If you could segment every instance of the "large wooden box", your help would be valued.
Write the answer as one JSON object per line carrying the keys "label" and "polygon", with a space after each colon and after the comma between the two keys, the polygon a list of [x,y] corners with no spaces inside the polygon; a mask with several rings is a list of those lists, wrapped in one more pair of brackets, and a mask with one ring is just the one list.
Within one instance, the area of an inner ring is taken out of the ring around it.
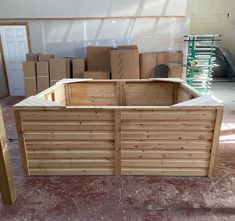
{"label": "large wooden box", "polygon": [[20,141],[25,175],[155,175],[178,176],[212,176],[214,166],[223,112],[223,106],[211,98],[203,96],[187,85],[181,80],[175,79],[125,80],[109,80],[65,79],[36,96],[32,96],[15,105],[15,114],[19,139]]}

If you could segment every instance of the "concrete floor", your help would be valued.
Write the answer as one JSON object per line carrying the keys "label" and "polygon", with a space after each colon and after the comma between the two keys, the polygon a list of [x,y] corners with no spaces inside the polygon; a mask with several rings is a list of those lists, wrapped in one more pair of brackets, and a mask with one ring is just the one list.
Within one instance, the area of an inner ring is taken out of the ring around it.
{"label": "concrete floor", "polygon": [[[42,220],[55,221],[73,220],[86,221],[105,220],[120,221],[124,220],[133,221],[131,220],[139,221],[174,220],[178,221],[191,220],[220,220],[235,220],[235,106],[235,83],[218,82],[213,85],[213,94],[225,102],[225,112],[220,140],[218,160],[216,168],[215,177],[211,178],[193,177],[170,177],[128,176],[124,177],[98,176],[38,177],[24,177],[22,173],[18,143],[17,141],[10,143],[10,153],[13,165],[14,175],[18,196],[17,202],[12,206],[5,206],[0,203],[0,220],[9,221],[19,220],[30,221]],[[3,106],[4,117],[8,138],[17,138],[12,109],[12,105],[22,99],[18,98],[8,97],[0,102]]]}

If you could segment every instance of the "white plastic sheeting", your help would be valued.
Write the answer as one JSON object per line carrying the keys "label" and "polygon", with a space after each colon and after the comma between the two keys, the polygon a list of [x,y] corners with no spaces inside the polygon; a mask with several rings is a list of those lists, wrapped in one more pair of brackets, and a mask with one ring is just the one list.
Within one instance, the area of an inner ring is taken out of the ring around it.
{"label": "white plastic sheeting", "polygon": [[134,44],[138,45],[140,52],[169,51],[185,50],[185,45],[183,36],[189,34],[189,19],[181,17],[169,18],[171,17],[164,17],[162,18],[149,18],[127,19],[109,19],[75,20],[64,20],[60,21],[52,20],[34,21],[30,22],[30,27],[32,46],[34,52],[54,53],[58,57],[62,56],[85,57],[86,53],[86,47],[92,45],[107,45],[114,46],[126,44]]}

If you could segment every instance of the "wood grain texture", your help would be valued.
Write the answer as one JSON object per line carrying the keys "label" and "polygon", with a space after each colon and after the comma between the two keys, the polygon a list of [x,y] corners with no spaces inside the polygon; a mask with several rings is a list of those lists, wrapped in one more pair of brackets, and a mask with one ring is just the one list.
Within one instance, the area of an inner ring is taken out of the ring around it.
{"label": "wood grain texture", "polygon": [[1,107],[0,108],[0,176],[0,192],[2,196],[2,200],[4,204],[12,204],[16,201],[17,195],[16,197],[16,192],[14,184],[12,170],[11,163],[9,158],[9,154],[8,145],[7,143],[5,131],[4,124],[2,116]]}

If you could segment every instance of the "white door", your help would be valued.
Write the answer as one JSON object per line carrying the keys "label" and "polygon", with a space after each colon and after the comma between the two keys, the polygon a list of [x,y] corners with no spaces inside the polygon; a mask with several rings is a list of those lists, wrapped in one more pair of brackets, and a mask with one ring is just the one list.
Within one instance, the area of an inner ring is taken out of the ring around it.
{"label": "white door", "polygon": [[26,26],[0,26],[0,30],[1,38],[6,66],[9,86],[11,96],[22,96],[25,94],[24,89],[24,76],[23,71],[22,62],[26,60],[25,56],[28,51],[28,44]]}

